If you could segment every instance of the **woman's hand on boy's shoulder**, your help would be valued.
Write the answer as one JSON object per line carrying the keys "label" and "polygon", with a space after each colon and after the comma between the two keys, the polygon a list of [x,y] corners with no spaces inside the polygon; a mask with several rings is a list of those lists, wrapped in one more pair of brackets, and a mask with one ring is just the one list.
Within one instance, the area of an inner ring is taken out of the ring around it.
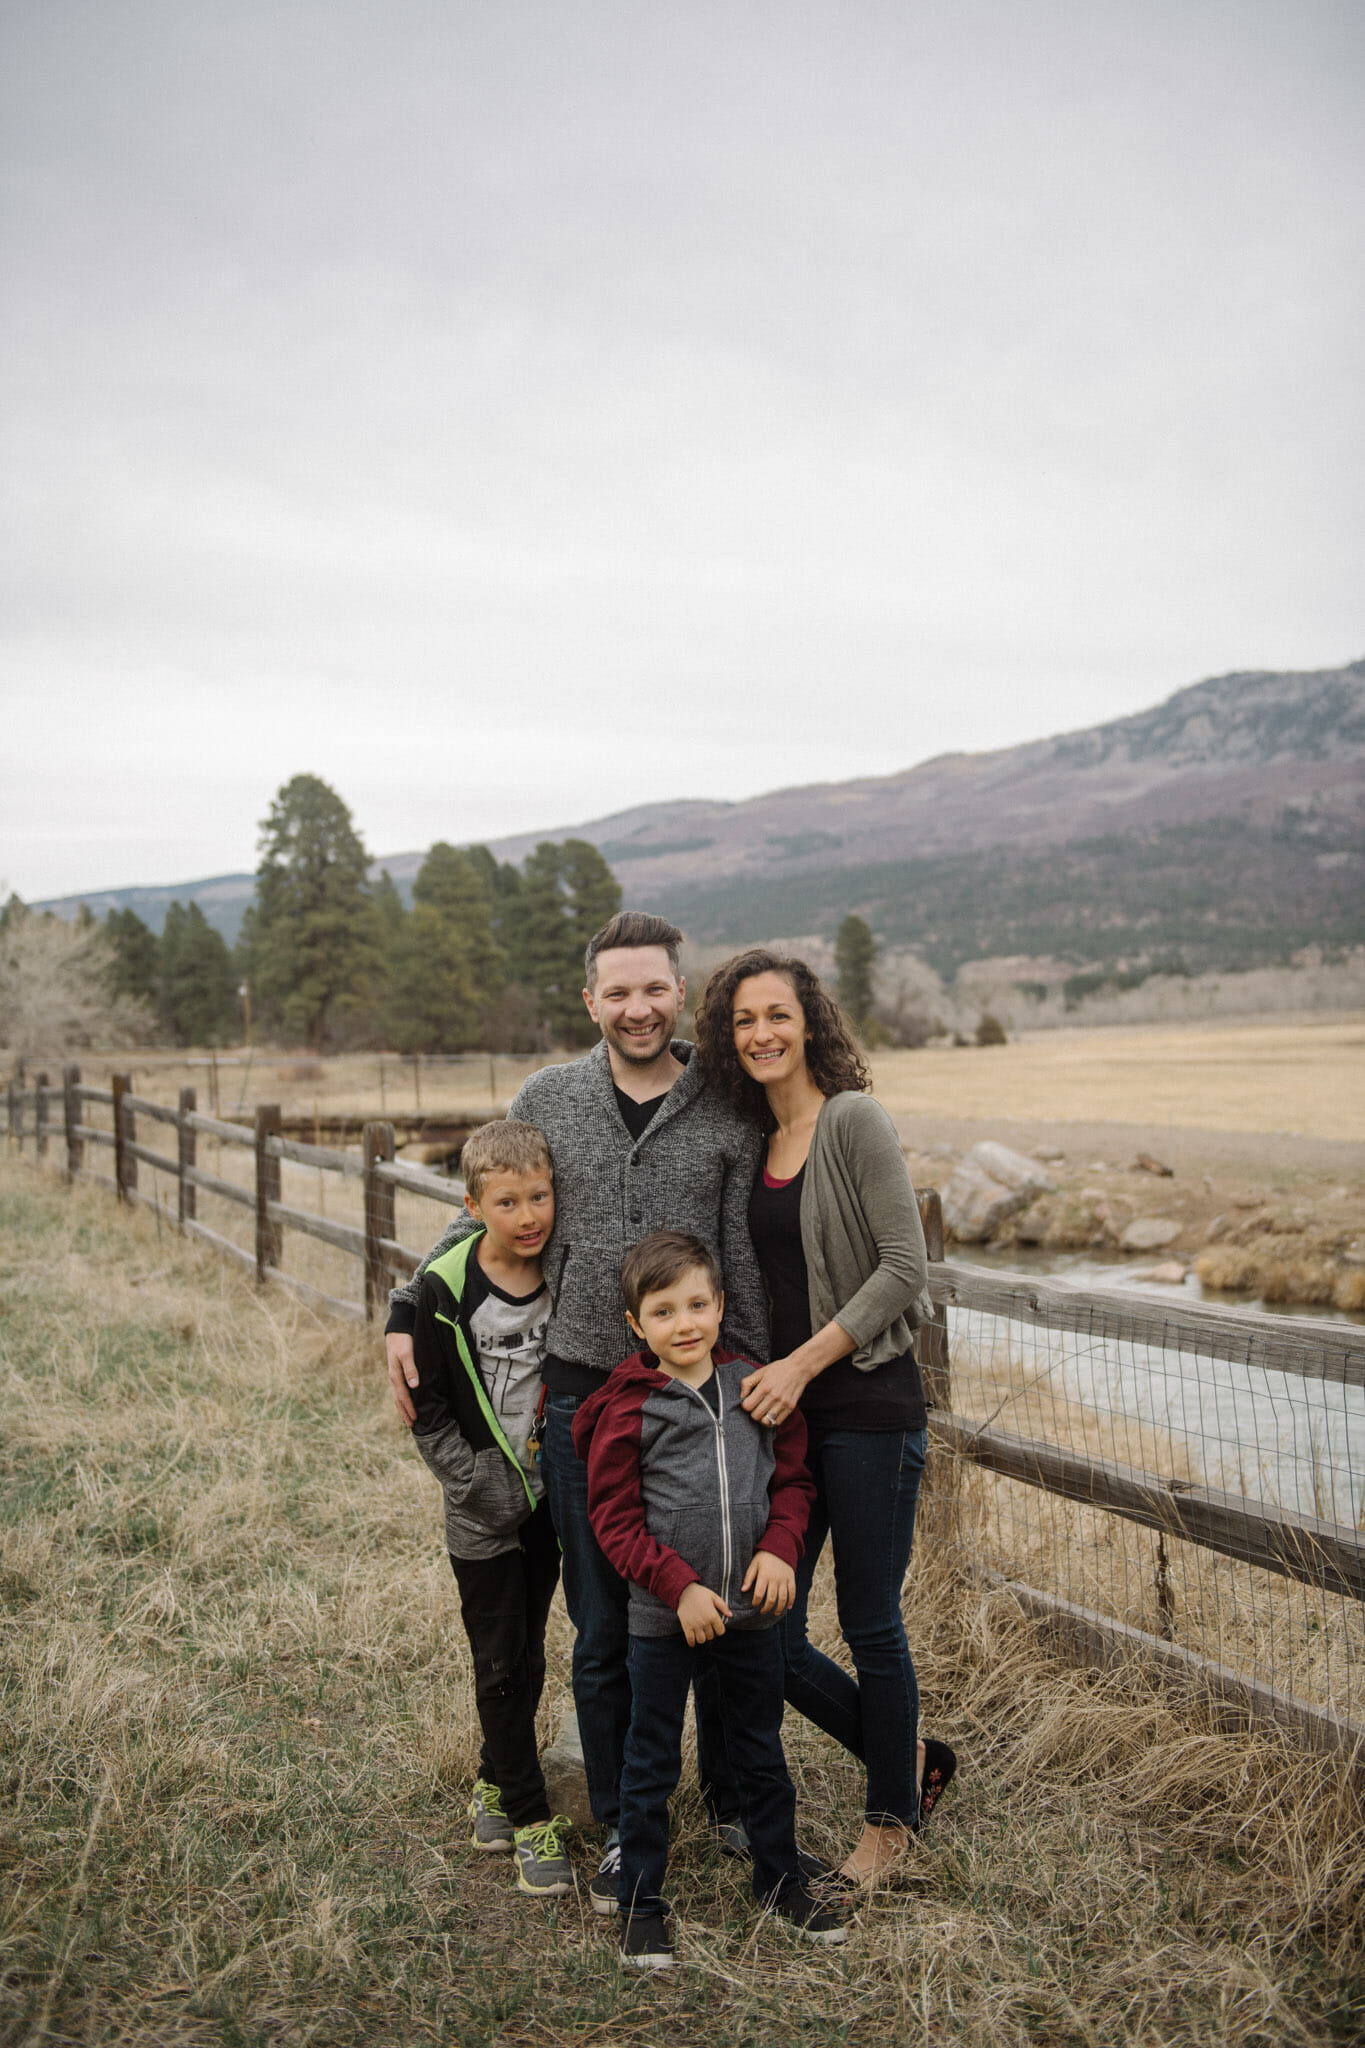
{"label": "woman's hand on boy's shoulder", "polygon": [[795,1573],[791,1565],[771,1552],[759,1549],[751,1560],[742,1583],[742,1590],[752,1593],[752,1605],[760,1611],[779,1617],[788,1611],[794,1602],[796,1586]]}

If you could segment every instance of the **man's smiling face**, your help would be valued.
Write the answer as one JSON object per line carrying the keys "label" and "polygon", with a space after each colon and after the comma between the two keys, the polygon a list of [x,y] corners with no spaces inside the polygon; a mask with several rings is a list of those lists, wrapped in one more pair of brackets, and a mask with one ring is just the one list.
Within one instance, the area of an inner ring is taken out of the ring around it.
{"label": "man's smiling face", "polygon": [[593,985],[583,991],[586,1006],[614,1053],[632,1065],[648,1065],[667,1053],[684,997],[684,981],[675,977],[665,948],[661,946],[604,949],[595,957]]}

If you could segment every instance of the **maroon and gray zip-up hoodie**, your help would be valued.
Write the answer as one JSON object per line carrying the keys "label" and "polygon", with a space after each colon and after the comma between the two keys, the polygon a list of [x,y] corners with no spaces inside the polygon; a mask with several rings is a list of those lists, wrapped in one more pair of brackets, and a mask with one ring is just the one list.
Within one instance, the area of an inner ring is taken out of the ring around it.
{"label": "maroon and gray zip-up hoodie", "polygon": [[698,1580],[721,1596],[734,1612],[726,1630],[770,1627],[776,1618],[756,1609],[740,1585],[756,1550],[765,1549],[794,1567],[800,1559],[814,1488],[804,1464],[807,1429],[797,1410],[775,1432],[756,1423],[741,1406],[740,1383],[756,1366],[720,1348],[712,1354],[719,1394],[719,1413],[694,1389],[662,1372],[638,1352],[616,1367],[603,1387],[584,1401],[573,1422],[574,1447],[588,1466],[588,1511],[596,1539],[613,1567],[630,1585],[628,1626],[631,1634],[658,1637],[679,1632],[676,1605],[687,1585]]}

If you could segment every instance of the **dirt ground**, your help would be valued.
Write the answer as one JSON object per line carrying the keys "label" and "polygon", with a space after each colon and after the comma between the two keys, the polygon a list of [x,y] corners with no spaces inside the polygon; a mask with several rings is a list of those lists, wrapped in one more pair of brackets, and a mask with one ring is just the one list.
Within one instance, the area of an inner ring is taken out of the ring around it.
{"label": "dirt ground", "polygon": [[[1182,1274],[1203,1260],[1205,1288],[1237,1295],[1265,1294],[1265,1266],[1308,1262],[1308,1289],[1277,1293],[1272,1279],[1270,1297],[1358,1308],[1350,1293],[1365,1295],[1365,1144],[1317,1138],[1204,1130],[1185,1126],[997,1117],[975,1119],[902,1115],[896,1120],[916,1187],[945,1189],[958,1160],[977,1143],[993,1139],[1043,1161],[1057,1184],[1057,1207],[1090,1210],[1095,1226],[1055,1245],[1062,1250],[1090,1249],[1119,1258],[1117,1239],[1134,1217],[1158,1217],[1179,1225],[1178,1232],[1160,1252],[1126,1255],[1132,1269],[1179,1266]],[[992,1243],[998,1248],[1020,1245],[1018,1219],[1009,1219]],[[1158,1176],[1135,1165],[1139,1152],[1174,1168],[1171,1177]],[[1350,1275],[1360,1270],[1360,1289],[1350,1286]],[[1229,1264],[1231,1246],[1246,1256]],[[1331,1286],[1320,1268],[1331,1267]]]}
{"label": "dirt ground", "polygon": [[1341,1016],[1047,1033],[996,1048],[947,1048],[878,1054],[873,1061],[877,1094],[895,1116],[916,1185],[945,1187],[958,1161],[979,1141],[993,1139],[1046,1162],[1057,1190],[999,1227],[989,1242],[996,1251],[1085,1251],[1118,1260],[1124,1231],[1140,1218],[1169,1225],[1168,1241],[1158,1249],[1126,1254],[1126,1264],[1175,1285],[1194,1272],[1206,1292],[1355,1312],[1365,1309],[1365,1017]]}

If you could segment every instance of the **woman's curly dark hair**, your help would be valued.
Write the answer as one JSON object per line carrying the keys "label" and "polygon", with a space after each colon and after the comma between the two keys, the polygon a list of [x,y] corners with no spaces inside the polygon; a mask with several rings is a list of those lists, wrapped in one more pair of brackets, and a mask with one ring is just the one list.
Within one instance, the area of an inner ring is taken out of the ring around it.
{"label": "woman's curly dark hair", "polygon": [[724,962],[708,979],[695,1016],[697,1054],[705,1084],[735,1109],[767,1131],[776,1127],[764,1089],[743,1070],[734,1047],[732,1019],[736,989],[746,979],[771,971],[790,983],[807,1026],[806,1060],[812,1078],[825,1097],[845,1091],[871,1092],[871,1076],[841,1008],[806,961],[753,947]]}

